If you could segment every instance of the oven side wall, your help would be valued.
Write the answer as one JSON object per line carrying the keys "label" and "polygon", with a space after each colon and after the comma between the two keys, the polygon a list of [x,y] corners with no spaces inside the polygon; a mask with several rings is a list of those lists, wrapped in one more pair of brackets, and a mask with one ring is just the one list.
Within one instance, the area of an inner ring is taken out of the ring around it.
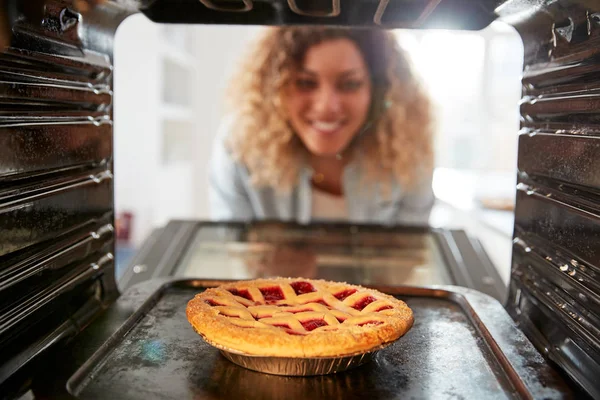
{"label": "oven side wall", "polygon": [[595,398],[600,397],[600,388],[596,381],[600,373],[600,8],[597,2],[573,2],[568,6],[557,2],[536,12],[520,13],[507,7],[498,9],[506,21],[514,25],[522,36],[525,47],[522,100],[520,106],[522,128],[519,136],[517,196],[511,279],[507,307],[512,316],[536,346]]}
{"label": "oven side wall", "polygon": [[112,91],[112,42],[117,26],[130,13],[125,9],[108,4],[89,14],[80,14],[70,1],[58,0],[36,1],[7,1],[3,9],[2,42],[8,46],[0,54],[0,207],[0,352],[0,393],[13,393],[33,372],[36,357],[57,342],[73,337],[118,296],[114,271],[114,237]]}

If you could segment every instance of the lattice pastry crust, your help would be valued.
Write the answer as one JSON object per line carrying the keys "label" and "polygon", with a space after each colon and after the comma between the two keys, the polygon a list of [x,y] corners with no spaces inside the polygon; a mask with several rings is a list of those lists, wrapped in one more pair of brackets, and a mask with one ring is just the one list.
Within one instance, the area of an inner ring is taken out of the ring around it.
{"label": "lattice pastry crust", "polygon": [[197,332],[212,343],[250,355],[289,357],[334,357],[362,353],[396,340],[407,332],[413,325],[413,312],[404,302],[375,290],[349,284],[320,280],[277,278],[237,282],[206,290],[189,301],[186,311],[188,320]]}

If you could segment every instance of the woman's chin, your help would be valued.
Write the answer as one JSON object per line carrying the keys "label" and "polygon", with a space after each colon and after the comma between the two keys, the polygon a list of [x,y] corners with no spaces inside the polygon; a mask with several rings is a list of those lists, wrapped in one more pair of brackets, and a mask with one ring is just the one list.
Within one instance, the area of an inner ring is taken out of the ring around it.
{"label": "woman's chin", "polygon": [[333,145],[330,143],[311,143],[311,145],[307,146],[310,153],[315,156],[324,157],[334,157],[343,152],[346,146],[337,144]]}
{"label": "woman's chin", "polygon": [[309,149],[312,155],[320,157],[335,157],[343,151],[343,149],[341,148],[312,148],[314,149]]}

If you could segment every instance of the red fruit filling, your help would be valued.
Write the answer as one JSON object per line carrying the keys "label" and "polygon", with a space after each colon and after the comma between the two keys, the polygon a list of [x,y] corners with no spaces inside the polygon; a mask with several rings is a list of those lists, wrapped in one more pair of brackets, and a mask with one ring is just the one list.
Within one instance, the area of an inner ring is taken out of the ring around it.
{"label": "red fruit filling", "polygon": [[311,283],[305,282],[294,282],[290,284],[292,285],[291,286],[294,290],[297,296],[298,295],[314,292],[316,291],[314,287]]}
{"label": "red fruit filling", "polygon": [[317,328],[329,325],[322,319],[313,319],[311,320],[301,321],[302,326],[306,329],[306,330],[311,331]]}
{"label": "red fruit filling", "polygon": [[348,289],[334,295],[338,300],[342,301],[351,295],[357,292],[357,290],[355,289]]}
{"label": "red fruit filling", "polygon": [[223,304],[218,303],[211,299],[206,299],[205,302],[206,303],[209,305],[214,307],[215,306],[223,306]]}
{"label": "red fruit filling", "polygon": [[253,301],[250,294],[248,290],[244,289],[242,290],[238,290],[234,288],[235,289],[229,289],[228,291],[234,295],[237,296]]}
{"label": "red fruit filling", "polygon": [[352,307],[360,311],[364,309],[367,305],[377,300],[377,299],[371,296],[367,296],[358,302],[353,305]]}
{"label": "red fruit filling", "polygon": [[383,310],[392,309],[392,307],[388,305],[385,305],[381,307],[374,311],[376,312],[383,311]]}
{"label": "red fruit filling", "polygon": [[271,287],[267,288],[263,288],[259,289],[263,296],[265,300],[265,301],[270,302],[274,301],[283,300],[284,299],[284,295],[280,287]]}

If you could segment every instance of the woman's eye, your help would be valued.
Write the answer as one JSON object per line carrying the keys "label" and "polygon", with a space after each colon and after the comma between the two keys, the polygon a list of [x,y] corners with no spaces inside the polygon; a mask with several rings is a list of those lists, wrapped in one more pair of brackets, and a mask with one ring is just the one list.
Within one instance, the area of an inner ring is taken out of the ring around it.
{"label": "woman's eye", "polygon": [[296,82],[296,87],[301,90],[310,90],[315,89],[318,85],[318,84],[315,80],[309,79],[297,79]]}
{"label": "woman's eye", "polygon": [[357,80],[350,80],[352,81],[348,81],[342,82],[339,86],[339,88],[344,91],[353,91],[357,90],[362,86],[362,82]]}

